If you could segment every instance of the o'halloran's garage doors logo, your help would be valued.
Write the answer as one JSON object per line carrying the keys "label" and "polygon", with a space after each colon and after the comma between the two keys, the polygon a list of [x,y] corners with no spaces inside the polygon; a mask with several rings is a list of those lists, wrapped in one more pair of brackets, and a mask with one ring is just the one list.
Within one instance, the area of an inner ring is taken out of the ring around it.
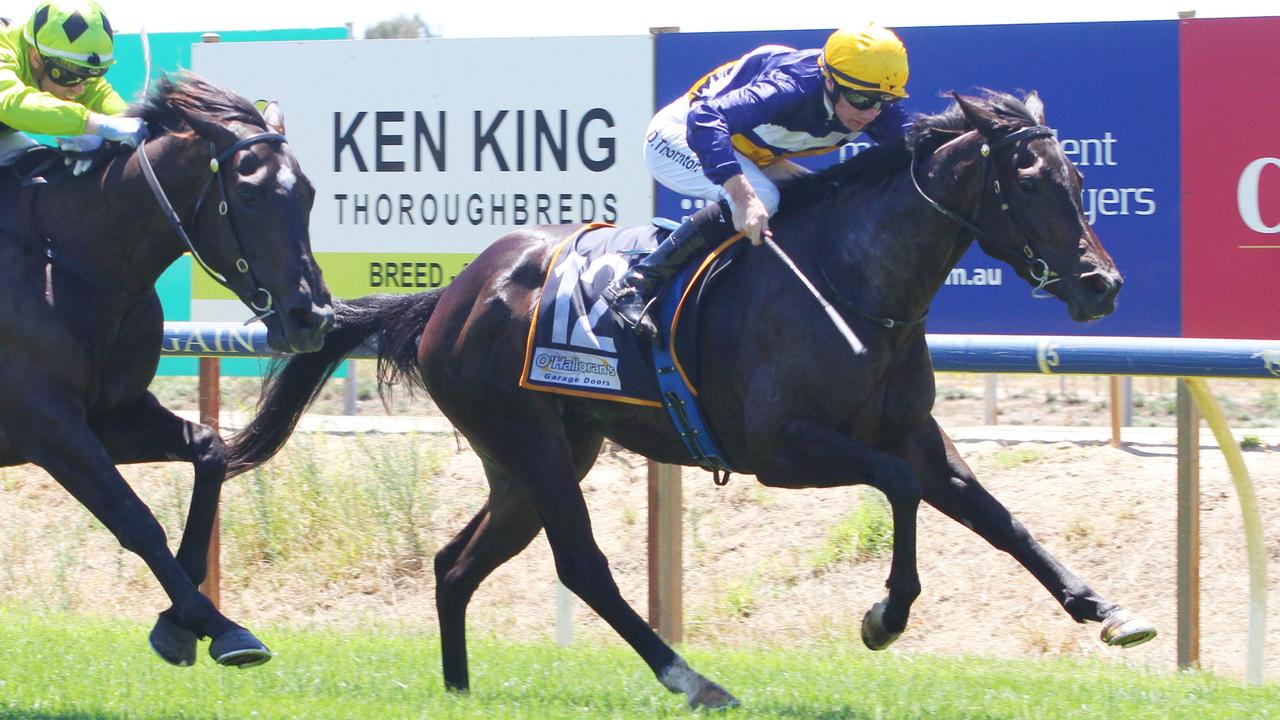
{"label": "o'halloran's garage doors logo", "polygon": [[609,358],[588,354],[553,348],[537,347],[534,352],[530,376],[531,380],[573,387],[605,388],[615,390],[621,390],[621,382],[615,361]]}

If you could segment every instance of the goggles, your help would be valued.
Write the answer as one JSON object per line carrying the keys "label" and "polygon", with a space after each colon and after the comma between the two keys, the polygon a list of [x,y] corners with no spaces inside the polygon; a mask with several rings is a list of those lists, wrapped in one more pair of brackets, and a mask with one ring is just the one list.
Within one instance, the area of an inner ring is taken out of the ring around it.
{"label": "goggles", "polygon": [[91,68],[74,65],[52,57],[44,56],[45,74],[54,84],[65,87],[72,87],[104,75],[107,71],[107,67]]}
{"label": "goggles", "polygon": [[859,91],[836,83],[836,93],[846,101],[850,106],[859,111],[874,110],[899,102],[902,98],[889,94],[870,91]]}

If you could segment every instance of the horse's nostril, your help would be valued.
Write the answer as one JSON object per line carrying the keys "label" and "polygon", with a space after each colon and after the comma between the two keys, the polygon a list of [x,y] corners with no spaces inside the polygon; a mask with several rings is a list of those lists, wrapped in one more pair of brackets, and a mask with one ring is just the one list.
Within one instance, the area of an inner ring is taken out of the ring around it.
{"label": "horse's nostril", "polygon": [[1102,295],[1111,291],[1113,285],[1102,273],[1092,273],[1082,278],[1085,286],[1095,294]]}

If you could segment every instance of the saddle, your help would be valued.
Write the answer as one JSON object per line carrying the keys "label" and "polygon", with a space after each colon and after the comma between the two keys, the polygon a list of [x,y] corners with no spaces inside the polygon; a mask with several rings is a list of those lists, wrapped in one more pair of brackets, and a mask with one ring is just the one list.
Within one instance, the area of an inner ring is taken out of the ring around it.
{"label": "saddle", "polygon": [[86,153],[66,152],[54,147],[43,145],[33,146],[17,158],[12,164],[2,169],[0,173],[5,179],[14,178],[23,187],[41,184],[56,184],[73,177],[72,166],[74,162],[86,158],[91,158],[92,164],[87,172],[91,173],[107,161],[125,151],[124,147],[115,142],[106,142],[96,150]]}
{"label": "saddle", "polygon": [[49,182],[56,182],[71,176],[71,169],[64,154],[56,148],[43,145],[38,145],[31,148],[17,158],[8,168],[9,172],[24,186]]}

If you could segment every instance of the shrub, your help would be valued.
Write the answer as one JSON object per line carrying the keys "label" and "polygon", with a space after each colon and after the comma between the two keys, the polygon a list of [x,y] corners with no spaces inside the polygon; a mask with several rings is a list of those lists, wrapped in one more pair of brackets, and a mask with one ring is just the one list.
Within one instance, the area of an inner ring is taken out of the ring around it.
{"label": "shrub", "polygon": [[861,493],[858,504],[829,528],[825,542],[814,554],[811,560],[815,571],[824,572],[841,562],[857,562],[891,553],[893,544],[893,523],[888,501],[877,491],[866,489]]}

